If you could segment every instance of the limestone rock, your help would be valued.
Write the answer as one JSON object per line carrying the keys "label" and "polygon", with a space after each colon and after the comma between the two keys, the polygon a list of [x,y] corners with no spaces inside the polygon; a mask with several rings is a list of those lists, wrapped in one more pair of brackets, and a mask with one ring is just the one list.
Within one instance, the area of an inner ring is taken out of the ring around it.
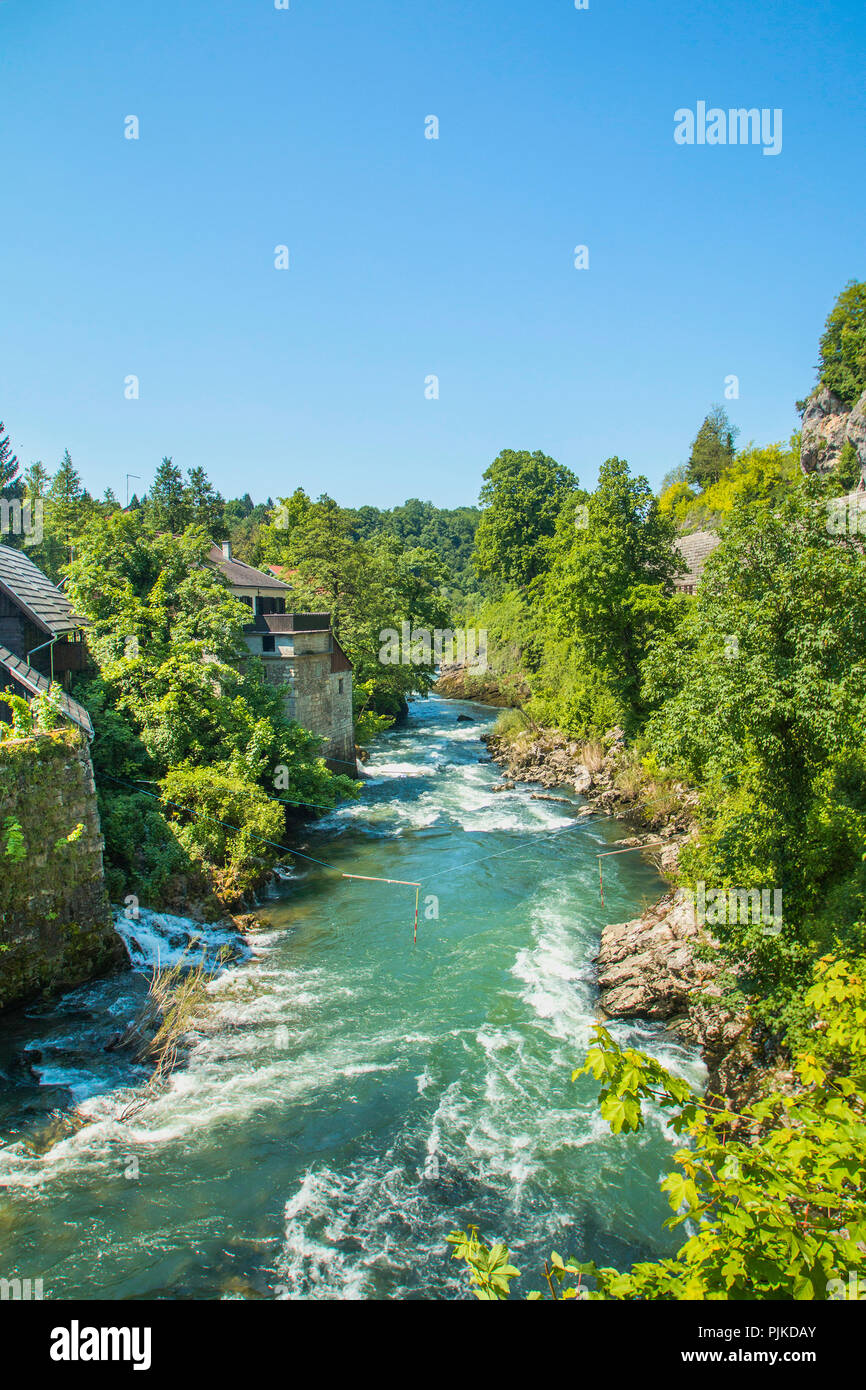
{"label": "limestone rock", "polygon": [[707,940],[695,919],[693,902],[686,892],[680,890],[666,895],[637,919],[625,923],[611,924],[604,928],[597,960],[601,1010],[611,1018],[642,1018],[673,1023],[681,1038],[701,1048],[708,1066],[717,1072],[745,1030],[745,1020],[734,1015],[722,1002],[718,965],[712,960],[699,959],[695,949],[700,940]]}
{"label": "limestone rock", "polygon": [[854,406],[848,418],[847,427],[847,438],[855,447],[861,468],[866,468],[866,391],[864,391]]}
{"label": "limestone rock", "polygon": [[846,441],[850,412],[840,398],[826,386],[822,386],[808,401],[802,418],[801,465],[803,473],[827,473],[835,467],[842,449]]}
{"label": "limestone rock", "polygon": [[802,423],[801,466],[803,473],[827,473],[836,467],[842,450],[847,441],[854,445],[861,467],[866,468],[866,390],[850,409],[828,387],[822,387],[808,400]]}

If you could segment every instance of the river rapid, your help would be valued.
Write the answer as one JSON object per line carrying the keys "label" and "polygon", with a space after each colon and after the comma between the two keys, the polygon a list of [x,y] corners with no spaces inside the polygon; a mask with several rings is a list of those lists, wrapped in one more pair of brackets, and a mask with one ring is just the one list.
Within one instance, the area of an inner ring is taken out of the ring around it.
{"label": "river rapid", "polygon": [[[539,1267],[550,1249],[621,1266],[674,1248],[661,1223],[670,1212],[657,1181],[671,1166],[674,1144],[656,1115],[639,1136],[613,1137],[597,1114],[595,1083],[569,1080],[583,1056],[598,1009],[592,962],[603,922],[632,918],[662,893],[662,882],[637,852],[605,860],[605,908],[599,903],[597,855],[627,832],[601,815],[578,820],[581,798],[564,803],[531,799],[531,788],[492,792],[501,774],[487,761],[480,735],[498,712],[466,702],[414,701],[407,722],[375,741],[361,800],[325,817],[297,843],[300,850],[342,872],[422,882],[418,940],[413,946],[414,888],[346,878],[300,857],[259,913],[265,925],[214,979],[188,1058],[165,1090],[125,1123],[118,1118],[144,1079],[122,1052],[104,1050],[105,1038],[131,1018],[145,989],[144,969],[175,959],[189,946],[213,959],[225,936],[158,912],[119,921],[138,972],[98,982],[0,1022],[0,1277],[42,1279],[45,1298],[304,1298],[327,1299],[450,1298],[466,1296],[465,1276],[449,1258],[445,1235],[474,1221],[487,1238],[505,1238],[525,1276],[517,1290],[540,1287]],[[700,1085],[699,1059],[659,1028],[616,1025],[616,1036],[642,1047]],[[65,1137],[48,1114],[74,1106],[87,1125]]]}

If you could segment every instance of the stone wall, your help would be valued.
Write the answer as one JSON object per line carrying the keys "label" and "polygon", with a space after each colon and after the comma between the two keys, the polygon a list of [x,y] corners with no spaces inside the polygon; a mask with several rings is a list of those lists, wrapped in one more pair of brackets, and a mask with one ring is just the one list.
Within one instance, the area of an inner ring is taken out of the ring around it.
{"label": "stone wall", "polygon": [[283,687],[286,715],[325,740],[323,756],[335,764],[335,771],[351,775],[355,761],[351,671],[333,672],[329,639],[316,640],[320,635],[298,634],[307,649],[284,657],[264,657],[264,663],[267,681]]}
{"label": "stone wall", "polygon": [[77,730],[64,730],[0,744],[0,1009],[54,991],[69,988],[128,963],[125,949],[114,928],[103,876],[101,835],[91,760],[86,740]]}

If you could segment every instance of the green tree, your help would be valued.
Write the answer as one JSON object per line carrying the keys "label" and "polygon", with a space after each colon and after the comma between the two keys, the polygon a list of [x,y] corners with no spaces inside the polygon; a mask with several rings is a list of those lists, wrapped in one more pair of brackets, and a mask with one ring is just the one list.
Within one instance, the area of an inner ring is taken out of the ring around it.
{"label": "green tree", "polygon": [[47,525],[53,538],[63,549],[64,559],[71,559],[76,538],[92,513],[92,503],[67,449],[64,453],[57,470],[52,479],[47,498]]}
{"label": "green tree", "polygon": [[[725,525],[722,543],[709,559],[697,597],[687,601],[679,627],[658,639],[643,665],[645,693],[654,706],[645,733],[661,761],[702,789],[701,835],[684,849],[681,862],[688,880],[723,889],[740,886],[781,890],[785,925],[779,934],[766,932],[762,924],[727,919],[712,927],[747,993],[760,995],[755,1009],[776,1028],[790,1025],[789,1010],[816,955],[836,940],[845,950],[860,949],[866,904],[862,857],[866,849],[866,773],[863,762],[863,713],[866,708],[866,566],[857,537],[828,530],[828,510],[818,481],[807,479],[772,511],[740,506]],[[844,886],[843,900],[831,897]]]}
{"label": "green tree", "polygon": [[194,467],[187,472],[186,497],[190,522],[204,529],[213,539],[218,540],[226,534],[225,517],[225,503],[210,481],[203,467]]}
{"label": "green tree", "polygon": [[583,662],[596,669],[621,706],[624,717],[633,722],[641,708],[641,665],[655,636],[671,621],[668,608],[674,578],[681,566],[672,546],[676,528],[664,517],[645,477],[631,477],[627,462],[615,457],[602,463],[597,488],[582,511],[562,514],[557,532],[550,572],[544,584],[543,603],[555,632],[569,637]]}
{"label": "green tree", "polygon": [[819,370],[820,382],[827,386],[848,406],[852,406],[866,388],[866,282],[858,282],[852,279],[840,293],[828,317],[820,342]]}
{"label": "green tree", "polygon": [[476,534],[474,563],[478,573],[502,584],[527,585],[545,570],[558,516],[566,497],[577,489],[577,481],[572,472],[541,452],[504,450],[485,471],[480,496],[483,509]]}
{"label": "green tree", "polygon": [[25,496],[32,502],[46,497],[50,484],[50,474],[41,461],[35,461],[25,470],[24,477]]}
{"label": "green tree", "polygon": [[859,482],[862,471],[857,450],[851,440],[846,440],[840,453],[833,475],[836,490],[840,493],[846,493],[855,489]]}
{"label": "green tree", "polygon": [[190,520],[190,499],[184,484],[181,470],[175,465],[170,457],[164,457],[158,469],[148,495],[146,511],[150,525],[157,531],[166,531],[176,534],[182,532]]}
{"label": "green tree", "polygon": [[14,484],[18,476],[19,464],[17,456],[13,453],[11,443],[2,421],[0,421],[0,492],[9,489],[10,485]]}
{"label": "green tree", "polygon": [[687,467],[687,480],[704,488],[719,481],[733,461],[735,452],[734,446],[737,430],[732,427],[723,406],[715,405],[705,418],[692,444]]}

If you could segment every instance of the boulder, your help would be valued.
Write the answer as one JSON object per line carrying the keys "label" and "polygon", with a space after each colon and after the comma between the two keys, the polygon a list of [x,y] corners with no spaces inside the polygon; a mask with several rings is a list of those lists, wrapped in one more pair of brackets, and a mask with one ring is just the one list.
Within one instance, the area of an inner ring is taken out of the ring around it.
{"label": "boulder", "polygon": [[801,466],[803,473],[827,473],[836,467],[843,447],[848,441],[854,446],[861,468],[866,468],[866,390],[850,409],[828,388],[823,385],[807,402],[802,423]]}
{"label": "boulder", "polygon": [[847,438],[854,446],[857,452],[859,462],[862,469],[866,468],[866,391],[864,391],[854,406],[848,418],[847,427]]}
{"label": "boulder", "polygon": [[742,1034],[746,1020],[737,1017],[722,1003],[718,965],[712,960],[698,959],[695,949],[702,936],[691,898],[683,889],[666,895],[637,919],[624,923],[605,926],[597,959],[601,1009],[609,1018],[643,1018],[671,1023],[682,1038],[702,1048],[709,1067],[717,1067]]}

